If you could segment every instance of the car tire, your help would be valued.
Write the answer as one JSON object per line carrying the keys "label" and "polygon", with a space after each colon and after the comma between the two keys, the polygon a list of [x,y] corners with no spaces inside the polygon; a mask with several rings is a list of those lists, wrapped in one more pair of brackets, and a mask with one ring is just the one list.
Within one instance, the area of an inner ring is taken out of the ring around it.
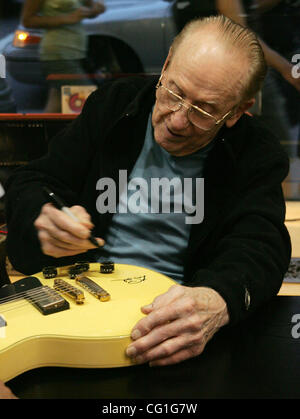
{"label": "car tire", "polygon": [[130,47],[118,40],[106,37],[90,37],[89,41],[88,58],[88,62],[89,70],[97,74],[97,72],[117,74],[116,73],[143,73],[143,67],[138,57]]}

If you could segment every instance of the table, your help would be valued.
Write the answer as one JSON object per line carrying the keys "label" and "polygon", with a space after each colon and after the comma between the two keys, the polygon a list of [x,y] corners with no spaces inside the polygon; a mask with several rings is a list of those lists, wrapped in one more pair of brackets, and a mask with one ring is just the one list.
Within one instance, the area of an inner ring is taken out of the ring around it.
{"label": "table", "polygon": [[[220,330],[208,344],[203,354],[195,358],[173,366],[151,368],[147,365],[110,369],[101,369],[97,370],[48,367],[27,372],[7,383],[10,388],[21,398],[118,399],[184,399],[191,398],[200,399],[221,398],[225,399],[252,398],[300,398],[300,296],[277,296],[255,314],[252,318],[237,326]],[[299,314],[299,321],[293,324],[292,319],[295,314]]]}

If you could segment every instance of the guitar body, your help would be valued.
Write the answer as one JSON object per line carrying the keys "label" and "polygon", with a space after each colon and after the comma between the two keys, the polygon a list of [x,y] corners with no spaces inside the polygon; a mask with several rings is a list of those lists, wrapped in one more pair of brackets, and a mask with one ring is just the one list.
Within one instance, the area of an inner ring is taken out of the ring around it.
{"label": "guitar body", "polygon": [[[5,382],[24,372],[38,367],[47,366],[75,367],[80,368],[100,368],[123,367],[133,365],[132,361],[126,356],[125,351],[131,341],[130,334],[134,325],[144,316],[140,309],[144,305],[151,303],[155,297],[167,291],[175,282],[163,275],[145,268],[128,265],[116,264],[112,273],[100,274],[100,264],[90,264],[89,270],[83,274],[105,289],[110,295],[110,299],[106,301],[101,301],[85,289],[79,286],[75,280],[69,278],[67,267],[59,268],[57,276],[84,292],[84,304],[78,304],[66,295],[61,294],[69,304],[69,308],[52,314],[44,315],[32,304],[25,299],[14,301],[10,301],[0,305],[0,314],[7,324],[0,328],[0,380]],[[55,278],[45,279],[43,273],[34,275],[44,285],[53,288]]]}

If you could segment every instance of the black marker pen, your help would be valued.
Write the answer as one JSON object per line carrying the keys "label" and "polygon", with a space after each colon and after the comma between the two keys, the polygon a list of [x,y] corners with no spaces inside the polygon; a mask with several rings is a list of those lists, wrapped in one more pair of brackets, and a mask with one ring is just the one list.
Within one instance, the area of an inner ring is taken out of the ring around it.
{"label": "black marker pen", "polygon": [[[69,216],[76,222],[80,222],[80,221],[71,211],[58,196],[53,193],[50,189],[44,186],[43,189],[44,191],[50,199],[55,206]],[[99,248],[101,248],[101,247],[98,243],[95,237],[91,234],[89,238],[88,239],[91,243]]]}

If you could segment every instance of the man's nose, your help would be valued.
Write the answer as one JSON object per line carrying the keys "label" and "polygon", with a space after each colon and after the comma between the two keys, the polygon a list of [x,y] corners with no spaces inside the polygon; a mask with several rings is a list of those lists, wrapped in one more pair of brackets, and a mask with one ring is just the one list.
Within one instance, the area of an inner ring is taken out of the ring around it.
{"label": "man's nose", "polygon": [[181,106],[179,110],[174,112],[174,110],[171,115],[171,120],[172,126],[174,129],[179,131],[188,127],[190,124],[188,117],[188,110],[185,106]]}

